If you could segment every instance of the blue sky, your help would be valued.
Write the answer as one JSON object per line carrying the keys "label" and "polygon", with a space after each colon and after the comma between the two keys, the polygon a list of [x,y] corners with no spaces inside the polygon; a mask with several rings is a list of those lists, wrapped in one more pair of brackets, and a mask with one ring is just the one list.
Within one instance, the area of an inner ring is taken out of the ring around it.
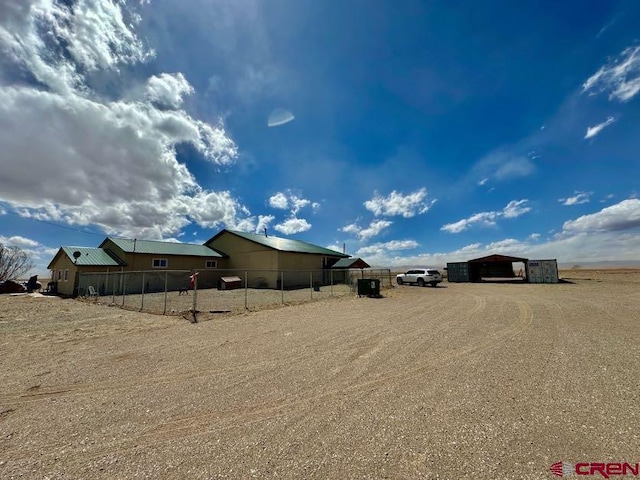
{"label": "blue sky", "polygon": [[202,243],[224,227],[300,239],[360,256],[375,266],[423,265],[438,266],[494,253],[557,259],[562,263],[640,261],[640,157],[640,4],[636,1],[418,1],[182,0],[125,1],[107,0],[0,0],[0,242],[30,250],[41,274],[60,245],[97,246],[106,235]]}

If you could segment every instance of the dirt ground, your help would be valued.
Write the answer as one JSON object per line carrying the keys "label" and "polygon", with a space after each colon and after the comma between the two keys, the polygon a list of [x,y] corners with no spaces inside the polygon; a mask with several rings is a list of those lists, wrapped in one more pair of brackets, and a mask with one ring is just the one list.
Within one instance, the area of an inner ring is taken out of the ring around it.
{"label": "dirt ground", "polygon": [[0,478],[69,479],[108,478],[330,478],[555,479],[549,468],[554,462],[640,462],[640,270],[573,270],[560,272],[568,282],[555,285],[443,283],[439,288],[399,287],[383,291],[383,299],[333,296],[309,303],[231,315],[211,316],[195,325],[178,316],[157,316],[74,300],[39,296],[0,296]]}

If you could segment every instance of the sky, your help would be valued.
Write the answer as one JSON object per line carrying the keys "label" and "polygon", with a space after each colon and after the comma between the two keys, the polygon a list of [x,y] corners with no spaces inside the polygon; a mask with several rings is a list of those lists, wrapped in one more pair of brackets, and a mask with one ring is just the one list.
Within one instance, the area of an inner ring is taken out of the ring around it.
{"label": "sky", "polygon": [[369,264],[382,267],[413,265],[438,267],[495,253],[570,263],[640,260],[640,2],[633,0],[572,1],[323,0],[0,0],[0,242],[27,250],[42,275],[60,246],[98,246],[106,236],[202,244],[224,228],[298,239],[364,258]]}

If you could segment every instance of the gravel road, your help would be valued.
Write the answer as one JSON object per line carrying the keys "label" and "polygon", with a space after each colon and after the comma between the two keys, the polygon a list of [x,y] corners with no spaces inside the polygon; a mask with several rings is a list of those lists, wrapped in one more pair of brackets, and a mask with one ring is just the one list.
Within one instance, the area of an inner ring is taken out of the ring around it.
{"label": "gravel road", "polygon": [[0,296],[0,478],[110,478],[347,478],[536,479],[555,478],[548,469],[554,462],[640,462],[640,380],[640,271],[566,272],[571,282],[555,285],[443,283],[439,288],[398,287],[384,291],[384,298],[333,297],[302,305],[217,317],[193,325],[180,317],[155,316],[72,300],[34,296]]}

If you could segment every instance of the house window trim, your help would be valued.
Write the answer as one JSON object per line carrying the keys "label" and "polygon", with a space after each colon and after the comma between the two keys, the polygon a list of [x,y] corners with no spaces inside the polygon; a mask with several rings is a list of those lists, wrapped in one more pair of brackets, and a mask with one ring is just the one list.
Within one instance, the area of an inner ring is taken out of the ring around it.
{"label": "house window trim", "polygon": [[[205,260],[205,268],[208,269],[214,269],[218,268],[218,261],[216,260],[212,260],[208,259],[210,260]],[[212,264],[214,265],[211,265]]]}
{"label": "house window trim", "polygon": [[68,282],[69,278],[69,269],[65,269],[64,272],[64,280],[62,281],[67,282]]}
{"label": "house window trim", "polygon": [[[168,259],[166,258],[153,258],[152,261],[152,268],[163,269],[169,268],[168,267]],[[156,262],[158,263],[156,266]]]}

